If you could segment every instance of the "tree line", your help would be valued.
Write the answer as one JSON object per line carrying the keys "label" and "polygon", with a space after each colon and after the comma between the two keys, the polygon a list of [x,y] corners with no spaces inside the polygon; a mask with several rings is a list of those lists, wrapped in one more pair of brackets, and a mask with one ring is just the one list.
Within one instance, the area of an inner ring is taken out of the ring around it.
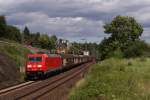
{"label": "tree line", "polygon": [[[3,38],[15,41],[19,43],[22,43],[27,45],[31,45],[31,46],[40,48],[45,49],[52,50],[56,50],[56,49],[58,45],[57,43],[62,41],[62,39],[58,39],[55,35],[49,36],[46,34],[41,33],[39,32],[35,33],[31,33],[28,27],[26,25],[25,27],[23,31],[24,32],[20,32],[20,31],[17,27],[10,25],[8,25],[6,21],[5,16],[0,16],[0,38]],[[83,51],[87,51],[86,50],[90,51],[90,54],[93,55],[97,55],[96,52],[98,52],[97,49],[98,45],[95,43],[81,43],[74,42],[71,46],[68,52],[68,53],[73,54],[83,54]],[[61,45],[64,45],[66,48],[67,44],[63,44]],[[60,43],[59,45],[60,45],[62,44]]]}
{"label": "tree line", "polygon": [[3,38],[15,41],[16,42],[25,44],[30,45],[41,48],[48,49],[55,49],[56,46],[55,45],[57,41],[57,37],[55,35],[49,36],[46,34],[41,33],[39,32],[35,33],[31,33],[27,26],[26,25],[23,31],[24,32],[20,32],[20,31],[17,27],[10,25],[7,24],[5,16],[0,16],[0,38]]}
{"label": "tree line", "polygon": [[[92,43],[78,43],[76,42],[72,43],[72,45],[69,50],[68,53],[77,54],[82,54],[84,51],[89,50],[91,55],[95,56],[101,60],[103,60],[112,57],[128,58],[133,57],[146,56],[150,56],[150,46],[144,41],[140,39],[141,36],[143,32],[143,28],[141,24],[136,21],[134,17],[124,16],[116,16],[111,22],[107,23],[105,23],[104,28],[104,33],[109,34],[109,37],[103,39],[100,44]],[[25,43],[23,44],[31,45],[35,47],[46,49],[50,49],[51,50],[56,49],[57,45],[58,38],[55,35],[49,36],[46,34],[44,34],[39,32],[35,33],[31,33],[27,26],[24,28],[23,32],[19,32],[21,31],[16,27],[11,25],[8,25],[6,21],[5,16],[0,16],[0,38],[4,38],[15,41],[19,43]]]}

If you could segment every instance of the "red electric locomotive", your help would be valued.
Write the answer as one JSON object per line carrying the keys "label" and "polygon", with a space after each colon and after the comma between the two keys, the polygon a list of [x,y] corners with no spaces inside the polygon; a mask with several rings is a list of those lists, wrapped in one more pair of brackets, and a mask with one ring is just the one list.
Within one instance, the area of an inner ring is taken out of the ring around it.
{"label": "red electric locomotive", "polygon": [[43,77],[48,73],[53,71],[60,70],[62,67],[62,59],[60,55],[54,54],[47,54],[43,53],[42,55],[42,53],[40,54],[36,53],[38,54],[29,54],[28,57],[28,62],[26,64],[26,76],[27,78],[36,77]]}

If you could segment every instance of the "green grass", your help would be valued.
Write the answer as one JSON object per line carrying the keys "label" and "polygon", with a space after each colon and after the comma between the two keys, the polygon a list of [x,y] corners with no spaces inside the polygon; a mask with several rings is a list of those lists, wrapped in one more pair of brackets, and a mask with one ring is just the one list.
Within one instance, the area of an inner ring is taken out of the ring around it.
{"label": "green grass", "polygon": [[106,60],[95,65],[91,67],[90,71],[84,79],[84,81],[79,82],[77,86],[72,91],[69,98],[71,100],[150,100],[150,59],[146,58],[141,58],[126,60],[128,59],[116,59],[112,58],[107,60]]}
{"label": "green grass", "polygon": [[24,47],[20,44],[13,41],[8,40],[4,40],[4,38],[2,41],[8,42],[12,44],[2,43],[0,41],[0,53],[6,54],[8,56],[13,60],[15,61],[13,62],[15,62],[17,67],[18,67],[22,66],[22,62],[25,62],[26,58],[27,55],[30,51]]}

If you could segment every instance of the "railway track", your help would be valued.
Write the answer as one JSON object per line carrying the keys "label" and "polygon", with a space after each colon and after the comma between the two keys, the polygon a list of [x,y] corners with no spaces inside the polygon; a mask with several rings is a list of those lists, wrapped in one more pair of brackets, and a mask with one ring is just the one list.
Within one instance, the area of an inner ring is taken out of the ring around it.
{"label": "railway track", "polygon": [[82,65],[81,65],[78,67],[74,68],[71,70],[60,74],[51,78],[41,81],[33,82],[29,83],[26,85],[22,85],[15,87],[17,88],[10,89],[0,92],[0,100],[38,100],[36,99],[42,100],[46,98],[44,97],[49,97],[49,94],[53,92],[56,89],[62,85],[77,77],[79,75],[87,70],[88,66],[92,64],[93,63],[87,63]]}
{"label": "railway track", "polygon": [[12,86],[5,89],[0,90],[0,95],[4,94],[8,92],[13,91],[22,87],[23,87],[27,86],[36,82],[32,81],[28,81],[30,82],[25,82],[18,85]]}

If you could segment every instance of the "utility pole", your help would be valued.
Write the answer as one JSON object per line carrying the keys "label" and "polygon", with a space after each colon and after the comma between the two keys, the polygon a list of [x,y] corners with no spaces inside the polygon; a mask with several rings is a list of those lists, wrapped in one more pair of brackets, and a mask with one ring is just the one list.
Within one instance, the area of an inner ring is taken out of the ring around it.
{"label": "utility pole", "polygon": [[[23,58],[25,55],[24,56],[24,52],[23,48],[20,48],[20,53],[21,51],[22,58],[20,58],[20,72],[23,73],[25,72],[25,65],[24,67],[25,63],[24,65],[24,59]],[[21,45],[24,46],[24,32],[22,30],[21,37]]]}

